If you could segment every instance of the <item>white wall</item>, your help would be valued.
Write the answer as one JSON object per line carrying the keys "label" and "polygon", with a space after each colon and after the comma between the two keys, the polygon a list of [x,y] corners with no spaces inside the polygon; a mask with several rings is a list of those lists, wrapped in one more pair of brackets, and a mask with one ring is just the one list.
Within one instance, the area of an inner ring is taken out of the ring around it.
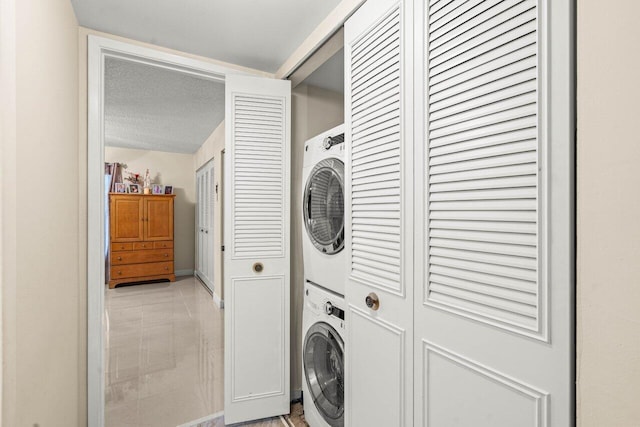
{"label": "white wall", "polygon": [[[196,201],[195,186],[195,172],[193,164],[194,154],[186,154],[130,149],[114,147],[105,147],[105,162],[118,162],[126,164],[130,172],[140,173],[143,177],[145,170],[149,169],[153,184],[173,185],[173,190],[176,195],[174,203],[174,258],[175,270],[193,270],[195,262],[195,205]],[[123,173],[123,178],[127,175]]]}
{"label": "white wall", "polygon": [[293,89],[292,94],[292,153],[291,165],[292,169],[291,196],[292,211],[291,216],[291,332],[291,390],[295,392],[301,390],[302,380],[301,364],[302,330],[302,317],[304,274],[303,269],[302,246],[303,227],[302,216],[302,176],[304,144],[308,139],[344,122],[344,95],[303,84]]}
{"label": "white wall", "polygon": [[3,382],[2,421],[4,426],[79,426],[86,423],[86,357],[82,334],[86,317],[82,297],[86,281],[81,273],[78,176],[78,25],[69,0],[2,0],[1,20],[2,116],[2,242]]}
{"label": "white wall", "polygon": [[577,41],[577,118],[578,124],[577,167],[577,373],[578,425],[583,427],[616,426],[640,426],[640,294],[640,140],[638,129],[640,90],[640,51],[637,44],[640,39],[640,2],[633,0],[606,2],[598,0],[578,0]]}
{"label": "white wall", "polygon": [[222,194],[224,187],[222,179],[222,152],[225,147],[225,126],[223,121],[212,133],[203,144],[193,157],[194,168],[196,171],[213,158],[214,164],[214,177],[215,183],[218,187],[218,193],[215,200],[214,217],[214,250],[213,254],[214,260],[214,292],[219,299],[224,299],[222,272],[222,252],[221,252],[223,224]]}

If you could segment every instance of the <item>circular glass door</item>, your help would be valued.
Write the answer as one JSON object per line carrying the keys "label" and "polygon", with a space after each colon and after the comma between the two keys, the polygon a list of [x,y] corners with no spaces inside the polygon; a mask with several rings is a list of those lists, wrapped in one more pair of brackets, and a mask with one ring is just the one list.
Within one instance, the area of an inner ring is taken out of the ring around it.
{"label": "circular glass door", "polygon": [[335,330],[327,323],[320,322],[313,325],[308,331],[305,338],[303,359],[306,382],[315,406],[327,423],[333,427],[340,427],[344,425],[344,345],[342,340]]}
{"label": "circular glass door", "polygon": [[305,228],[314,246],[324,253],[334,254],[342,250],[344,243],[344,192],[343,188],[344,172],[344,165],[342,161],[334,158],[321,160],[312,170],[305,188],[303,206]]}

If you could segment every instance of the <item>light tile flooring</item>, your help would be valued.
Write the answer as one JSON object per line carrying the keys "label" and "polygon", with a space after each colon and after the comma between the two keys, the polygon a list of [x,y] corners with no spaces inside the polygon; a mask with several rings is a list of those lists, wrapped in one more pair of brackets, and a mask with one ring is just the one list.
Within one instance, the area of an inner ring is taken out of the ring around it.
{"label": "light tile flooring", "polygon": [[196,278],[183,276],[173,283],[159,283],[121,287],[106,291],[105,347],[106,377],[106,427],[146,427],[177,426],[218,412],[223,410],[223,312],[216,307],[211,297]]}

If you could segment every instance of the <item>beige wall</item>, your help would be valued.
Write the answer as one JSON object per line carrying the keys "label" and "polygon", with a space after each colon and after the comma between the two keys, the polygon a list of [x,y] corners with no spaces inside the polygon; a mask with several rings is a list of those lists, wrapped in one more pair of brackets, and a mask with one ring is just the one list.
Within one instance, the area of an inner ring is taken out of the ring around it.
{"label": "beige wall", "polygon": [[205,164],[213,158],[214,164],[214,177],[215,183],[218,187],[218,192],[215,199],[214,218],[214,292],[219,299],[224,299],[222,272],[222,254],[221,250],[222,240],[223,213],[222,196],[222,192],[224,188],[222,178],[222,152],[225,147],[225,127],[223,121],[211,134],[193,157],[194,166],[196,170],[201,168]]}
{"label": "beige wall", "polygon": [[[78,426],[86,423],[86,367],[82,333],[86,317],[82,298],[85,281],[80,268],[78,169],[78,25],[69,0],[4,0],[2,7],[3,32],[2,49],[3,84],[14,86],[15,92],[2,100],[4,129],[2,165],[2,228],[3,342],[4,372],[2,421],[4,426]],[[3,56],[7,48],[14,51],[10,57]]]}
{"label": "beige wall", "polygon": [[577,287],[577,380],[578,418],[580,426],[636,426],[640,425],[640,303],[640,137],[638,131],[640,88],[640,53],[638,49],[640,4],[637,0],[621,0],[613,2],[594,0],[578,0],[577,112],[578,128],[577,165]]}
{"label": "beige wall", "polygon": [[302,175],[304,144],[308,139],[344,122],[344,95],[303,84],[293,89],[292,94],[292,161],[291,204],[292,208],[291,219],[291,359],[291,390],[295,392],[300,390],[302,377],[301,366],[303,287],[304,278],[302,252],[302,234],[304,233],[302,221]]}
{"label": "beige wall", "polygon": [[194,267],[195,241],[195,205],[196,201],[195,186],[195,172],[193,164],[193,154],[185,154],[120,148],[114,147],[105,147],[105,162],[118,162],[126,164],[129,171],[143,175],[148,167],[153,184],[173,185],[174,194],[176,194],[174,205],[174,256],[176,274],[186,274],[187,270],[193,271]]}

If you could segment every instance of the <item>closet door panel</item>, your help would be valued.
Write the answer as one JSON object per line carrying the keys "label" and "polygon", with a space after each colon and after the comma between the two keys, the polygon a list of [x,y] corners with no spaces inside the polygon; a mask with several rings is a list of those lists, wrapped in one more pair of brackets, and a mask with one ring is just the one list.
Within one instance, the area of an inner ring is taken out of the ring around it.
{"label": "closet door panel", "polygon": [[415,15],[416,101],[415,211],[416,221],[414,312],[415,330],[416,425],[537,426],[573,425],[573,354],[572,209],[572,138],[571,1],[524,0],[449,2],[426,0],[418,2]]}
{"label": "closet door panel", "polygon": [[256,77],[226,76],[226,138],[225,151],[229,161],[225,169],[225,193],[229,196],[225,205],[225,228],[226,244],[224,270],[225,326],[225,423],[235,423],[288,413],[290,401],[290,323],[290,245],[289,240],[290,218],[290,134],[291,107],[290,82]]}
{"label": "closet door panel", "polygon": [[412,426],[412,354],[411,229],[412,215],[411,202],[412,116],[406,112],[411,112],[412,71],[411,52],[411,23],[412,3],[389,0],[368,0],[345,24],[345,68],[347,154],[345,199],[346,248],[350,269],[346,288],[347,314],[345,396],[346,424],[352,426],[387,425]]}

